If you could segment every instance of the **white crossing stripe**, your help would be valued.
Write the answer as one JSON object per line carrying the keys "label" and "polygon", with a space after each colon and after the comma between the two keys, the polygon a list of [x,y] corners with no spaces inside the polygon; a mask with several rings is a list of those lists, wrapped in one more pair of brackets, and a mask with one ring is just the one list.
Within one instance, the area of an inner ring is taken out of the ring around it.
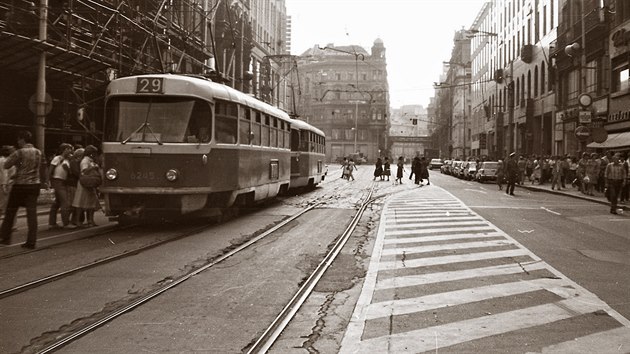
{"label": "white crossing stripe", "polygon": [[420,234],[431,234],[439,232],[455,232],[476,231],[485,230],[483,231],[494,230],[490,225],[485,226],[464,226],[460,227],[438,228],[422,230],[409,230],[395,231],[391,231],[387,233],[390,236],[419,235]]}
{"label": "white crossing stripe", "polygon": [[411,247],[388,248],[383,250],[382,255],[393,255],[404,254],[408,255],[417,253],[434,252],[434,251],[476,248],[487,247],[497,247],[509,245],[513,245],[515,244],[507,240],[492,240],[488,241],[470,242],[445,244],[437,245],[431,245]]}
{"label": "white crossing stripe", "polygon": [[531,254],[529,252],[523,249],[518,249],[516,250],[495,251],[489,252],[484,252],[469,254],[445,256],[441,257],[430,257],[418,259],[404,260],[404,264],[402,260],[380,262],[379,269],[384,270],[411,268],[446,264],[460,262],[465,262],[479,260],[484,260],[509,257],[517,257]]}
{"label": "white crossing stripe", "polygon": [[394,315],[401,315],[441,308],[469,303],[472,302],[536,291],[541,289],[564,286],[566,282],[556,279],[540,278],[532,280],[504,283],[440,293],[414,298],[379,302],[370,304],[368,309],[366,318],[367,320]]}
{"label": "white crossing stripe", "polygon": [[401,276],[397,277],[384,279],[377,282],[376,289],[379,290],[422,285],[428,284],[467,279],[500,275],[504,275],[521,273],[526,271],[529,272],[536,270],[545,269],[545,264],[541,262],[530,262],[526,264],[516,264],[502,265],[453,271],[416,275]]}
{"label": "white crossing stripe", "polygon": [[[540,325],[573,317],[580,314],[596,311],[599,307],[584,303],[581,299],[572,298],[553,303],[530,307],[513,311],[480,317],[417,330],[364,340],[355,347],[344,347],[342,344],[341,353],[414,353],[435,350],[440,347],[450,346],[485,337],[496,335]],[[568,309],[580,309],[577,313]]]}
{"label": "white crossing stripe", "polygon": [[431,228],[437,226],[451,225],[454,226],[463,226],[478,225],[482,224],[485,225],[489,225],[489,223],[485,222],[480,219],[476,221],[469,221],[471,220],[463,221],[452,221],[444,220],[441,222],[416,223],[409,223],[401,225],[393,226],[387,226],[386,230],[388,235],[390,234],[389,230],[393,231],[399,229],[408,229],[412,228],[417,229],[422,229]]}
{"label": "white crossing stripe", "polygon": [[572,340],[560,343],[545,348],[540,352],[547,354],[564,354],[569,353],[576,354],[607,353],[626,353],[630,352],[630,328],[626,327],[620,327],[614,329],[576,338]]}
{"label": "white crossing stripe", "polygon": [[[341,344],[340,353],[412,353],[430,351],[487,337],[542,325],[554,326],[553,322],[603,310],[620,324],[621,328],[590,334],[543,348],[544,353],[595,353],[630,352],[630,322],[593,294],[569,279],[521,245],[511,237],[477,214],[447,191],[433,185],[425,188],[398,195],[385,203],[370,263],[359,299]],[[537,292],[541,290],[552,292],[564,300],[480,317],[472,318],[424,328],[414,327],[414,323],[405,324],[407,332],[388,334],[391,328],[383,328],[381,336],[362,340],[367,321],[405,315],[482,301],[492,302],[496,298]],[[484,279],[486,285],[419,296],[413,293],[413,286],[431,286],[445,282]],[[550,273],[550,277],[525,276],[523,280],[509,280],[505,283],[494,280],[493,276],[516,275],[544,269]],[[423,267],[460,263],[477,262],[466,269],[428,272]],[[401,299],[372,302],[375,293],[383,291],[406,295]],[[517,249],[465,253],[472,248],[499,247],[513,244]],[[528,260],[519,262],[515,259],[510,263],[498,265],[483,265],[484,261],[502,258],[509,259],[523,257]],[[432,253],[459,249],[464,253],[440,256]],[[386,276],[379,277],[379,271],[390,271]],[[420,258],[409,257],[419,253],[426,253]],[[395,270],[408,270],[398,276]],[[415,269],[419,274],[409,274]],[[590,332],[598,332],[594,327]]]}
{"label": "white crossing stripe", "polygon": [[389,238],[384,240],[384,244],[388,245],[395,244],[417,243],[421,242],[442,241],[446,241],[456,239],[472,239],[492,237],[502,237],[503,235],[499,233],[495,232],[481,232],[479,233],[472,233],[452,234],[444,235],[428,236],[416,237],[394,238]]}
{"label": "white crossing stripe", "polygon": [[477,216],[467,215],[463,215],[461,216],[448,217],[442,216],[438,217],[424,218],[420,220],[416,216],[410,217],[398,217],[387,219],[386,224],[389,225],[396,225],[401,224],[403,225],[409,223],[418,223],[418,221],[422,221],[422,223],[433,221],[452,222],[450,221],[456,220],[460,221],[465,220],[483,220]]}

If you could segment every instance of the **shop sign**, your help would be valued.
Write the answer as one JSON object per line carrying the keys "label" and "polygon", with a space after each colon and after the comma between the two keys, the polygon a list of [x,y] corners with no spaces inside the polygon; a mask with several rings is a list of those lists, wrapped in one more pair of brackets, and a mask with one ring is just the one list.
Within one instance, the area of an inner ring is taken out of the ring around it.
{"label": "shop sign", "polygon": [[627,45],[630,41],[630,32],[624,28],[621,28],[613,33],[611,37],[612,42],[614,47],[618,47]]}
{"label": "shop sign", "polygon": [[579,123],[582,124],[587,124],[591,123],[592,113],[589,111],[580,111],[579,114]]}
{"label": "shop sign", "polygon": [[557,112],[556,113],[556,122],[564,120],[567,118],[566,112],[564,111],[559,111]]}
{"label": "shop sign", "polygon": [[619,112],[609,114],[608,118],[608,122],[616,122],[630,120],[630,111],[617,111]]}
{"label": "shop sign", "polygon": [[630,44],[630,27],[627,25],[623,25],[625,26],[611,33],[610,38],[610,47],[611,51],[610,56],[615,57],[622,54],[628,50],[628,44]]}

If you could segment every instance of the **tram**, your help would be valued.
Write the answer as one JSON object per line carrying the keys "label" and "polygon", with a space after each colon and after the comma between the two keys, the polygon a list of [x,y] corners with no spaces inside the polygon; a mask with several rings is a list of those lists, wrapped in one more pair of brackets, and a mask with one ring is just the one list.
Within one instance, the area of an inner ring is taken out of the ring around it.
{"label": "tram", "polygon": [[[320,152],[323,134],[315,129],[292,119],[284,112],[241,92],[203,77],[169,74],[155,74],[124,77],[111,81],[106,91],[103,157],[104,180],[100,189],[104,196],[107,214],[110,218],[131,217],[171,217],[203,210],[253,204],[286,192],[292,182],[291,125],[299,127],[299,134],[317,135],[317,144],[307,143]],[[317,184],[318,177],[310,178],[306,183]],[[321,162],[317,162],[317,171],[321,171]],[[297,178],[294,183],[302,183],[302,178]]]}
{"label": "tram", "polygon": [[300,120],[293,119],[291,122],[291,169],[290,188],[302,188],[313,189],[325,179],[324,163],[325,155],[325,136],[323,132],[309,124]]}

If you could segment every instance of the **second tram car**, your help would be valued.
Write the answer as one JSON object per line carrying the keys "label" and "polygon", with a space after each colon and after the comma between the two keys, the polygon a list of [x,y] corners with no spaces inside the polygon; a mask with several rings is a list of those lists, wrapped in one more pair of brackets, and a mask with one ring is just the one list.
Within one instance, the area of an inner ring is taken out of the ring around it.
{"label": "second tram car", "polygon": [[[107,215],[111,217],[128,216],[151,217],[165,216],[169,217],[201,210],[251,204],[277,195],[287,190],[292,182],[291,159],[291,124],[301,127],[299,133],[309,132],[308,139],[317,138],[317,143],[307,145],[321,152],[323,133],[293,120],[284,112],[234,89],[201,77],[166,74],[123,77],[112,81],[108,86],[106,94],[106,112],[103,147],[104,182],[100,189],[105,198]],[[317,162],[317,171],[321,171],[321,163]],[[317,176],[312,181],[307,183],[317,184]]]}
{"label": "second tram car", "polygon": [[325,179],[324,169],[325,149],[325,136],[323,132],[307,123],[299,120],[291,120],[291,171],[290,188],[314,188]]}

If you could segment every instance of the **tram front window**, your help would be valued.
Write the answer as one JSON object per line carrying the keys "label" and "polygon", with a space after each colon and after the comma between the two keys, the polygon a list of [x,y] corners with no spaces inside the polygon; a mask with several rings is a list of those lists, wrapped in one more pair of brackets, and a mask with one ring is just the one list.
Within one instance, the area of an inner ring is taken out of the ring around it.
{"label": "tram front window", "polygon": [[162,97],[158,99],[146,97],[124,97],[110,99],[107,104],[107,115],[105,127],[105,141],[131,142],[176,143],[207,143],[211,134],[211,108],[205,101],[191,99]]}

